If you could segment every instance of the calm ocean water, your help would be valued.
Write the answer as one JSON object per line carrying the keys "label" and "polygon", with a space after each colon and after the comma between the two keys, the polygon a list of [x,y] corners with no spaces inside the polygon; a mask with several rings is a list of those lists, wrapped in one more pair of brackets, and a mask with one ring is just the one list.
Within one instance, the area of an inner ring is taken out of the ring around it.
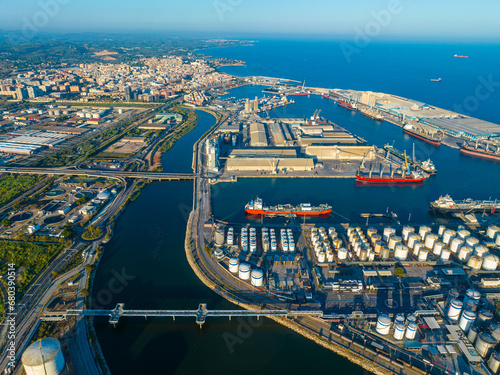
{"label": "calm ocean water", "polygon": [[[254,46],[205,51],[208,55],[246,60],[248,67],[227,67],[226,71],[234,74],[276,76],[305,81],[307,85],[381,91],[413,98],[450,109],[475,96],[477,86],[491,75],[495,81],[500,81],[499,68],[495,65],[500,55],[498,46],[461,46],[371,44],[347,62],[338,45],[332,42],[281,42],[265,41]],[[314,373],[330,369],[341,375],[362,374],[362,369],[290,331],[269,321],[258,327],[248,329],[248,322],[228,321],[209,319],[201,331],[192,319],[178,319],[175,323],[166,319],[122,320],[117,328],[110,327],[106,320],[96,320],[96,330],[107,361],[113,374],[232,374],[236,373],[251,374]],[[378,146],[395,141],[396,148],[409,150],[415,141],[418,158],[431,157],[439,169],[439,174],[419,187],[356,187],[353,180],[324,180],[312,182],[301,180],[241,180],[235,184],[219,184],[215,189],[214,208],[216,217],[243,221],[242,205],[257,194],[268,200],[285,200],[295,203],[306,200],[316,203],[327,200],[332,202],[338,215],[331,219],[339,221],[356,220],[360,211],[385,211],[387,206],[399,213],[403,223],[412,212],[412,222],[429,222],[436,219],[428,215],[428,201],[448,192],[461,199],[473,194],[479,198],[487,198],[497,193],[500,182],[499,163],[464,157],[458,151],[443,147],[436,149],[403,135],[400,128],[387,123],[379,124],[358,114],[354,114],[318,97],[297,97],[295,105],[273,113],[269,116],[309,117],[317,108],[321,108],[324,116]],[[93,295],[100,307],[111,308],[118,302],[125,302],[126,308],[149,309],[191,309],[204,302],[212,309],[233,307],[203,285],[193,273],[186,260],[183,246],[186,221],[192,202],[192,183],[188,182],[151,184],[145,188],[140,198],[131,204],[117,221],[115,236],[107,246],[96,276]],[[191,165],[192,145],[213,123],[213,118],[202,113],[197,129],[181,140],[163,159],[165,171],[189,171]],[[500,124],[500,117],[496,107],[500,101],[498,87],[493,87],[488,97],[481,100],[471,115]],[[232,91],[231,96],[250,97],[261,95],[259,87],[248,86]],[[109,294],[111,286],[116,287],[116,272],[130,275],[123,287]],[[470,55],[468,59],[453,58],[453,54]],[[442,83],[430,83],[429,78],[443,78]]]}

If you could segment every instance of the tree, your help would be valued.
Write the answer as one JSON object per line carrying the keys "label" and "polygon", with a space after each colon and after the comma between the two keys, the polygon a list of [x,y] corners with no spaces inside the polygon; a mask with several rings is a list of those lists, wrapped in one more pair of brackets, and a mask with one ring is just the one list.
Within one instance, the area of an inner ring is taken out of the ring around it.
{"label": "tree", "polygon": [[397,267],[395,270],[395,275],[396,277],[400,277],[401,278],[406,277],[406,273],[404,269],[401,267]]}
{"label": "tree", "polygon": [[77,205],[82,205],[88,202],[89,198],[87,196],[83,196],[79,198],[76,202]]}
{"label": "tree", "polygon": [[11,223],[12,222],[8,219],[3,219],[2,221],[2,225],[5,226],[9,226]]}
{"label": "tree", "polygon": [[74,234],[73,230],[69,228],[66,228],[61,232],[61,236],[66,239],[72,238],[74,235]]}
{"label": "tree", "polygon": [[85,298],[87,298],[90,294],[88,290],[89,289],[84,288],[86,289],[83,289],[80,291],[81,295]]}

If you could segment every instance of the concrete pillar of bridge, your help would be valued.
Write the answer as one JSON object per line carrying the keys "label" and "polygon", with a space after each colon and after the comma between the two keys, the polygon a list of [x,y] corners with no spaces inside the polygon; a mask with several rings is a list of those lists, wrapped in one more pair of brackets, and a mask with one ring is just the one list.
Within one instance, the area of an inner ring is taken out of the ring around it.
{"label": "concrete pillar of bridge", "polygon": [[173,317],[173,321],[175,321],[175,314]]}
{"label": "concrete pillar of bridge", "polygon": [[229,316],[229,321],[231,321],[231,316]]}

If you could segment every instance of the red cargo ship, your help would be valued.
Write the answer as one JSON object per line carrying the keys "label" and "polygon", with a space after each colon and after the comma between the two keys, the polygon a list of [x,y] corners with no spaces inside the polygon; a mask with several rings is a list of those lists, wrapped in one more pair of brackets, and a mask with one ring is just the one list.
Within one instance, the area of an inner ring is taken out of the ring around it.
{"label": "red cargo ship", "polygon": [[482,149],[471,147],[466,143],[464,143],[461,147],[461,152],[467,155],[478,157],[482,158],[495,160],[500,161],[500,150],[498,147],[496,152],[491,151],[486,149]]}
{"label": "red cargo ship", "polygon": [[342,99],[337,101],[338,105],[339,105],[345,108],[353,111],[357,111],[357,103],[355,103],[344,100],[343,101]]}
{"label": "red cargo ship", "polygon": [[405,133],[412,136],[422,140],[428,143],[438,147],[442,144],[442,139],[425,133],[419,130],[418,130],[411,125],[405,125],[403,129],[404,133]]}
{"label": "red cargo ship", "polygon": [[364,183],[389,184],[406,184],[419,183],[425,181],[427,177],[423,173],[413,171],[409,173],[396,176],[392,174],[378,174],[380,173],[364,174],[358,173],[356,176],[356,181]]}
{"label": "red cargo ship", "polygon": [[332,211],[332,207],[327,204],[322,204],[318,206],[313,206],[308,203],[302,203],[297,206],[293,206],[289,204],[272,206],[268,206],[264,205],[262,199],[257,197],[254,202],[252,201],[245,205],[245,212],[250,215],[267,216],[329,216]]}

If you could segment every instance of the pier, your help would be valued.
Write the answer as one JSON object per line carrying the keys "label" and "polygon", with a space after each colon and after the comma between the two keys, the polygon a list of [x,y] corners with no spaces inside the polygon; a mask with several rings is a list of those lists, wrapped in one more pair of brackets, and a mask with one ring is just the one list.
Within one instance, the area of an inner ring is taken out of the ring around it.
{"label": "pier", "polygon": [[65,320],[69,317],[84,316],[89,316],[93,317],[102,316],[109,316],[109,323],[116,325],[121,317],[143,317],[147,319],[149,317],[172,317],[174,321],[176,317],[195,317],[197,324],[201,327],[205,322],[207,317],[227,317],[230,319],[233,317],[266,317],[286,317],[311,316],[322,317],[324,312],[315,310],[310,311],[272,310],[208,310],[206,304],[199,304],[198,310],[124,310],[124,303],[118,303],[115,308],[111,310],[89,309],[71,309],[60,312],[45,312],[46,316],[42,317],[41,320],[50,321],[58,321]]}

